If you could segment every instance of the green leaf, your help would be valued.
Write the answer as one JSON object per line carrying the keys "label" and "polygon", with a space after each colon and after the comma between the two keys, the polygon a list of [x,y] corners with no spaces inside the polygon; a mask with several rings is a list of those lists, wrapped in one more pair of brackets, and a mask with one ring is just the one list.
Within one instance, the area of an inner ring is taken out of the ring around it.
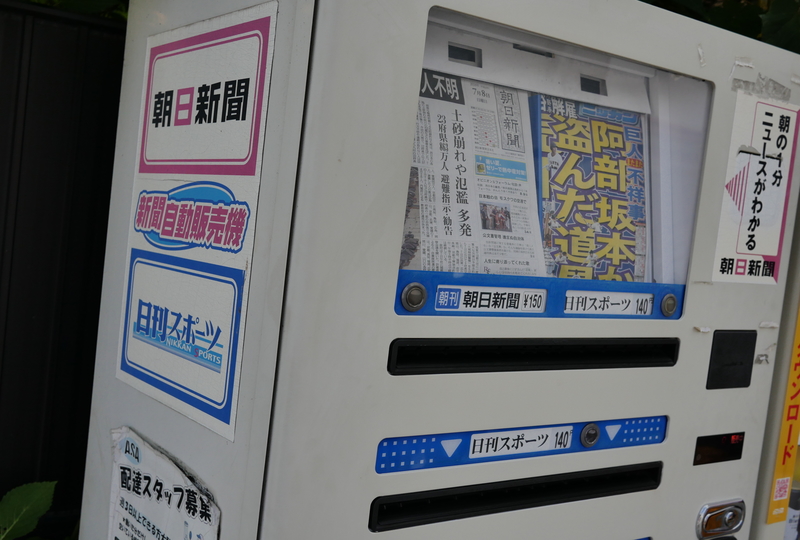
{"label": "green leaf", "polygon": [[59,4],[60,0],[27,0],[29,3],[48,6],[51,7],[55,7]]}
{"label": "green leaf", "polygon": [[703,0],[671,0],[671,2],[695,13],[699,14],[703,14],[705,10]]}
{"label": "green leaf", "polygon": [[120,4],[120,0],[62,0],[59,4],[59,8],[75,12],[86,14],[95,14],[107,11],[116,7]]}
{"label": "green leaf", "polygon": [[792,40],[795,40],[795,46],[797,46],[796,38],[799,28],[798,14],[800,14],[800,3],[796,0],[773,0],[767,13],[761,16],[762,20],[762,38],[765,42],[782,47],[786,44],[792,45]]}
{"label": "green leaf", "polygon": [[12,540],[28,534],[34,530],[41,516],[45,514],[51,505],[56,482],[38,482],[23,485],[8,492],[0,502],[0,540]]}
{"label": "green leaf", "polygon": [[80,521],[78,521],[75,526],[73,531],[71,535],[64,540],[79,540],[79,529]]}
{"label": "green leaf", "polygon": [[762,22],[761,15],[763,12],[759,6],[752,4],[744,4],[739,0],[724,0],[721,6],[716,6],[709,9],[709,22],[714,25],[739,34],[756,39],[760,36],[762,28]]}
{"label": "green leaf", "polygon": [[800,53],[800,14],[797,14],[790,19],[778,33],[770,43],[774,45],[785,49],[795,53]]}
{"label": "green leaf", "polygon": [[708,18],[703,0],[641,0],[641,1],[672,12],[701,21],[707,22]]}

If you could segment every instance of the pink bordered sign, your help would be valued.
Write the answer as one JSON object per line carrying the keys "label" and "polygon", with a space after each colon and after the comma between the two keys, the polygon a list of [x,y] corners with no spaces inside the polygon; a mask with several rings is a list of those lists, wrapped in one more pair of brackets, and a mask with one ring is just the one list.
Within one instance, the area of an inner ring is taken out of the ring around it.
{"label": "pink bordered sign", "polygon": [[759,284],[776,284],[779,278],[798,132],[798,106],[788,103],[744,93],[740,91],[737,98],[726,179],[723,192],[712,281]]}
{"label": "pink bordered sign", "polygon": [[272,1],[171,30],[148,38],[142,84],[141,111],[128,243],[128,263],[116,378],[233,442],[243,357],[254,235],[260,185],[271,180],[261,178],[278,2]]}
{"label": "pink bordered sign", "polygon": [[159,44],[170,33],[152,37],[148,43],[148,58],[146,66],[140,155],[138,173],[253,176],[259,170],[261,142],[264,129],[272,56],[275,14],[264,16],[262,9],[257,18],[210,30],[207,24],[201,23],[188,28],[193,35]]}

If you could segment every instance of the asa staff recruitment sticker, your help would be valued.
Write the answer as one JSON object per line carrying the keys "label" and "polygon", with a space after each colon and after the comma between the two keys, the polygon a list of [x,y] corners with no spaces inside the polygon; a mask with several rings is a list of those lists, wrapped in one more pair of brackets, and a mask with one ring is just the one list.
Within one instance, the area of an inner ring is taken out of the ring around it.
{"label": "asa staff recruitment sticker", "polygon": [[221,512],[209,490],[202,485],[194,474],[179,465],[164,452],[149,443],[129,427],[123,426],[112,431],[113,459],[113,473],[110,498],[110,517],[108,538],[115,540],[218,540]]}

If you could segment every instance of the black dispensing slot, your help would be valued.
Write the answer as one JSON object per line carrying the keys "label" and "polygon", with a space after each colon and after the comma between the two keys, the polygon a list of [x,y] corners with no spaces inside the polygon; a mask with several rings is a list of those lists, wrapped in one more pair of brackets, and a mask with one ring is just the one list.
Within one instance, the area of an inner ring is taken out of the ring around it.
{"label": "black dispensing slot", "polygon": [[390,347],[388,370],[391,375],[405,375],[484,372],[591,369],[661,367],[673,366],[677,363],[680,341],[676,338],[544,338],[510,339],[478,338],[474,339],[422,338],[400,338],[393,341]]}
{"label": "black dispensing slot", "polygon": [[378,497],[372,502],[369,519],[369,529],[374,532],[380,532],[446,521],[504,512],[657,489],[660,484],[663,462],[648,463],[483,484],[421,492]]}

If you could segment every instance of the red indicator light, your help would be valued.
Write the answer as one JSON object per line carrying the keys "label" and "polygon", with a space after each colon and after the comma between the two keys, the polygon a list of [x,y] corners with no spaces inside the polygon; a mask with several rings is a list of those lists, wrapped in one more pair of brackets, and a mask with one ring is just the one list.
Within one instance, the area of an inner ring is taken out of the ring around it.
{"label": "red indicator light", "polygon": [[700,465],[711,463],[741,459],[745,434],[743,431],[738,433],[731,433],[698,437],[695,449],[695,454],[694,465]]}

